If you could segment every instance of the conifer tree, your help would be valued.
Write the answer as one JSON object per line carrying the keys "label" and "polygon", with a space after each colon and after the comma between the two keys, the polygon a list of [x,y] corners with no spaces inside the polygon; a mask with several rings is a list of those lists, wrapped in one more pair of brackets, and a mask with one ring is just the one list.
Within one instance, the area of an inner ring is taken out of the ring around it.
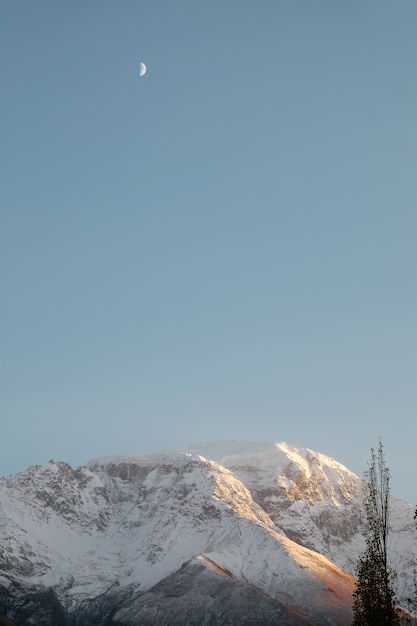
{"label": "conifer tree", "polygon": [[353,605],[354,615],[353,626],[396,626],[400,623],[396,605],[395,593],[393,586],[395,574],[388,564],[387,553],[387,543],[389,527],[389,486],[390,474],[385,462],[382,441],[377,450],[371,449],[371,458],[368,469],[365,474],[363,497],[365,518],[365,526],[364,533],[366,546],[364,552],[359,559],[356,572],[357,578]]}

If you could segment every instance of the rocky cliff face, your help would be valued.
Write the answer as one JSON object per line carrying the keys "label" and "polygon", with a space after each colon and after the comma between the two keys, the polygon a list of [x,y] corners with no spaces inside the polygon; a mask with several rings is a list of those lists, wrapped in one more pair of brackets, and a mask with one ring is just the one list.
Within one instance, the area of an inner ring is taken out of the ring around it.
{"label": "rocky cliff face", "polygon": [[[102,459],[75,470],[67,464],[52,462],[0,480],[0,613],[19,626],[32,624],[80,626],[133,626],[137,624],[273,624],[347,626],[351,621],[352,572],[361,549],[359,479],[333,460],[308,450],[298,450],[284,444],[243,444],[236,441],[199,444],[184,452]],[[400,594],[407,597],[417,559],[412,507],[396,500],[394,506],[391,553],[399,576]]]}

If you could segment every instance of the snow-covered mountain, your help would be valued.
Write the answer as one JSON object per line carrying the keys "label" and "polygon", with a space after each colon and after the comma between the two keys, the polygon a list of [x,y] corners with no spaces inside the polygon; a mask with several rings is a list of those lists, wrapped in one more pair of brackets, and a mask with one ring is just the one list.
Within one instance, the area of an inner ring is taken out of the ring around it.
{"label": "snow-covered mountain", "polygon": [[[65,463],[52,462],[0,480],[0,613],[19,626],[32,624],[80,626],[125,626],[171,624],[262,624],[346,626],[350,625],[354,567],[363,546],[360,524],[360,481],[353,473],[332,459],[307,449],[297,449],[283,443],[201,442],[182,452],[163,452],[145,456],[119,456],[95,460],[75,470]],[[412,588],[412,573],[417,564],[417,541],[412,507],[403,501],[392,500],[390,556],[398,573],[399,595],[405,605]]]}

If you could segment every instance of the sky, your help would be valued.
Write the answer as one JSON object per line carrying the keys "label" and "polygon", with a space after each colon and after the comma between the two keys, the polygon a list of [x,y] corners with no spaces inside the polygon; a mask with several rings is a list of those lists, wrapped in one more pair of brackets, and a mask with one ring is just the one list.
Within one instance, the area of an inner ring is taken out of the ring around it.
{"label": "sky", "polygon": [[[0,476],[17,472],[50,459],[68,461],[74,468],[97,456],[181,448],[198,440],[282,441],[328,454],[362,476],[373,448],[383,439],[393,495],[417,503],[417,210],[417,3],[413,0],[209,0],[3,0],[0,5],[0,178],[0,415],[1,419]],[[139,78],[139,62],[147,63],[147,74]]]}

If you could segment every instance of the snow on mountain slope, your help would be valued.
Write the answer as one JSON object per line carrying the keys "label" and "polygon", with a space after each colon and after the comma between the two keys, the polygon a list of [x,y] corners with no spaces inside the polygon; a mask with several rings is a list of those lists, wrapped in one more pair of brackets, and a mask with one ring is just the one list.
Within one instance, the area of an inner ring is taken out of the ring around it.
{"label": "snow on mountain slope", "polygon": [[[283,442],[275,443],[228,441],[213,442],[199,442],[190,446],[189,451],[214,460],[234,473],[248,488],[253,498],[268,514],[281,532],[298,543],[324,555],[349,572],[354,573],[358,556],[365,546],[362,534],[361,480],[348,469],[330,457],[308,449],[295,448]],[[390,524],[391,529],[389,551],[392,565],[398,573],[398,594],[405,600],[413,591],[413,571],[417,563],[417,539],[416,526],[413,519],[414,509],[407,503],[392,497]]]}
{"label": "snow on mountain slope", "polygon": [[305,546],[317,551],[336,561],[339,565],[353,572],[357,559],[358,552],[363,548],[360,514],[360,479],[342,465],[322,454],[306,449],[298,449],[283,443],[234,442],[203,442],[190,446],[190,451],[213,459],[233,472],[249,489],[254,499],[270,516],[278,528],[289,537]]}
{"label": "snow on mountain slope", "polygon": [[[200,564],[211,565],[217,573],[210,583],[217,588],[219,572],[226,572],[239,584],[233,593],[240,594],[240,583],[258,590],[257,600],[262,604],[263,593],[279,605],[265,604],[272,613],[292,605],[301,614],[293,623],[306,624],[311,617],[314,624],[350,624],[352,579],[341,567],[352,568],[362,547],[359,523],[359,479],[334,460],[309,450],[298,450],[285,444],[226,442],[202,442],[183,452],[163,452],[145,456],[118,456],[95,460],[75,470],[65,463],[52,462],[0,480],[0,584],[12,594],[19,588],[53,589],[69,614],[81,615],[83,611],[113,611],[118,606],[126,624],[146,594],[149,600],[160,602],[160,584],[178,586],[180,581],[190,580],[191,570],[206,580]],[[399,572],[404,594],[408,592],[409,573],[417,562],[410,506],[395,500],[393,549],[398,559],[406,546],[408,552]],[[195,608],[191,592],[186,594],[192,615]]]}
{"label": "snow on mountain slope", "polygon": [[298,449],[281,442],[277,443],[243,442],[233,441],[231,442],[201,442],[190,446],[188,450],[216,461],[221,465],[230,469],[253,485],[260,494],[263,489],[269,490],[272,486],[290,501],[305,501],[312,505],[322,501],[338,506],[345,503],[350,503],[353,497],[357,495],[359,486],[359,479],[346,468],[334,460],[322,454],[306,449]]}
{"label": "snow on mountain slope", "polygon": [[255,587],[223,570],[206,557],[200,555],[186,564],[178,571],[159,582],[154,588],[137,597],[134,601],[121,606],[115,617],[122,620],[125,626],[136,626],[140,615],[140,626],[154,626],[159,623],[174,626],[213,624],[228,624],[274,626],[315,626],[318,622],[314,619],[305,615],[299,608],[285,605],[265,594]]}

